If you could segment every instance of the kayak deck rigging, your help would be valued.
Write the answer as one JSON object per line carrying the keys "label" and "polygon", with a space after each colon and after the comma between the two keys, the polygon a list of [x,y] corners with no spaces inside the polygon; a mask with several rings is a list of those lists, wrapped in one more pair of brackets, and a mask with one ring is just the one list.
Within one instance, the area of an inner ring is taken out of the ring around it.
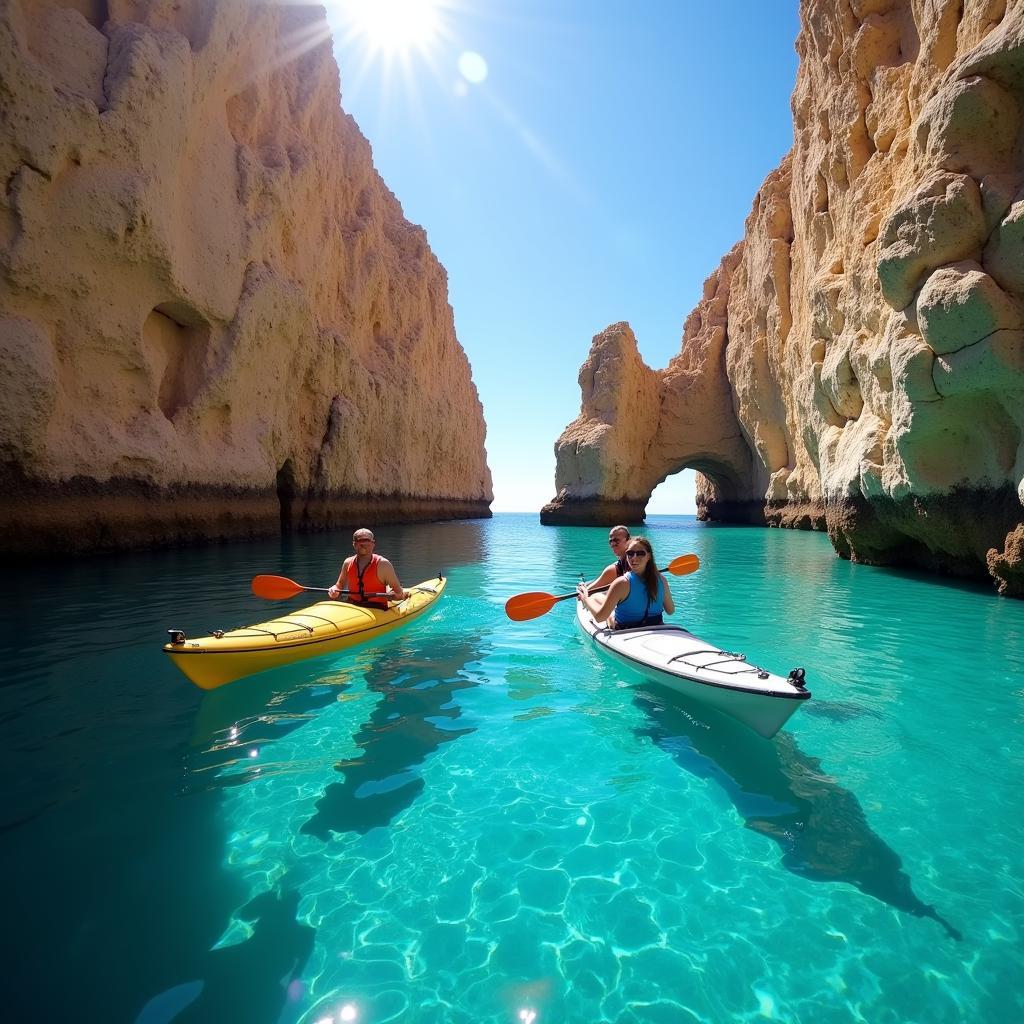
{"label": "kayak deck rigging", "polygon": [[[306,623],[295,623],[288,619],[277,619],[270,622],[281,622],[295,627],[294,629],[277,632],[265,629],[261,629],[256,626],[244,626],[220,633],[224,637],[245,637],[263,635],[269,635],[277,639],[287,634],[301,630],[306,631],[308,635],[314,635],[316,627],[310,625]],[[316,618],[329,627],[333,628],[336,624],[333,620],[323,616],[316,615],[311,612],[303,612],[308,618]]]}
{"label": "kayak deck rigging", "polygon": [[739,720],[766,738],[773,736],[811,693],[804,686],[804,669],[795,669],[786,677],[775,675],[758,665],[747,662],[746,655],[709,644],[681,626],[664,624],[616,630],[596,622],[583,605],[577,608],[577,623],[603,653],[677,692],[714,707]]}
{"label": "kayak deck rigging", "polygon": [[[769,679],[771,674],[764,668],[748,662],[745,654],[710,646],[676,654],[666,659],[665,666],[680,662],[695,671],[712,670],[725,675],[739,675],[755,673],[759,679]],[[601,634],[606,634],[620,639],[623,644],[635,638],[647,639],[653,633],[681,635],[696,640],[700,639],[683,627],[671,625],[661,625],[649,627],[637,627],[635,631],[627,629],[615,630],[610,627],[599,628],[595,633],[595,637]],[[716,661],[699,662],[691,660],[700,655],[720,656]],[[716,668],[720,665],[727,665],[733,663],[744,663],[739,667],[731,669]]]}

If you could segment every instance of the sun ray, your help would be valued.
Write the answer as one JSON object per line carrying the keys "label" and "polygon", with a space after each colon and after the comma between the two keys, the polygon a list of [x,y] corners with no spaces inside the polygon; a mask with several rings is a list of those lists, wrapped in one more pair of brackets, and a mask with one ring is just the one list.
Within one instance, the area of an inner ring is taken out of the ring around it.
{"label": "sun ray", "polygon": [[331,30],[325,19],[319,18],[302,24],[281,37],[278,49],[269,64],[251,68],[245,80],[246,85],[295,61],[315,49],[326,44],[329,48],[331,41]]}
{"label": "sun ray", "polygon": [[410,110],[413,120],[420,128],[419,141],[422,147],[432,152],[433,133],[429,129],[429,116],[423,100],[422,76],[425,72],[445,91],[453,90],[454,57],[459,45],[452,22],[459,3],[450,0],[384,0],[399,12],[410,5],[430,9],[430,18],[422,17],[412,25],[428,26],[419,39],[406,26],[394,37],[379,33],[388,21],[378,12],[379,0],[334,0],[328,4],[328,21],[333,31],[339,66],[342,72],[342,94],[352,100],[372,87],[377,124],[382,125],[393,116],[396,104],[403,104]]}
{"label": "sun ray", "polygon": [[567,164],[555,154],[549,146],[520,118],[518,114],[493,91],[484,93],[487,99],[502,118],[515,132],[524,146],[553,179],[567,191],[577,203],[586,207],[594,206],[594,198],[582,184]]}

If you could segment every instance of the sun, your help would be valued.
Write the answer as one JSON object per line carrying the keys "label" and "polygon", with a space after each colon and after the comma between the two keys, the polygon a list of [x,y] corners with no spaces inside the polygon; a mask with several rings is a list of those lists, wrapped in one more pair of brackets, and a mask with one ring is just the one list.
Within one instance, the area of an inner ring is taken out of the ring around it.
{"label": "sun", "polygon": [[441,20],[438,0],[335,0],[340,26],[348,38],[362,38],[372,52],[380,52],[387,55],[405,55],[416,49],[426,53],[441,32]]}

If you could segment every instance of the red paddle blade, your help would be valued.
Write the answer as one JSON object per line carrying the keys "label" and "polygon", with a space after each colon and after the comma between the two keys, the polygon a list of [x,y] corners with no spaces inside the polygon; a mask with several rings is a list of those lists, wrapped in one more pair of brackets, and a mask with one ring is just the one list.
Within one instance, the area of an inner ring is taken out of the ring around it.
{"label": "red paddle blade", "polygon": [[252,592],[258,597],[270,600],[281,600],[290,598],[302,592],[305,588],[289,579],[283,577],[270,575],[258,575],[252,579]]}
{"label": "red paddle blade", "polygon": [[668,565],[667,570],[674,575],[685,575],[690,574],[698,570],[700,566],[699,557],[693,553],[679,556]]}
{"label": "red paddle blade", "polygon": [[511,621],[526,621],[544,615],[553,607],[557,600],[554,596],[543,592],[531,592],[513,596],[505,603],[505,613]]}

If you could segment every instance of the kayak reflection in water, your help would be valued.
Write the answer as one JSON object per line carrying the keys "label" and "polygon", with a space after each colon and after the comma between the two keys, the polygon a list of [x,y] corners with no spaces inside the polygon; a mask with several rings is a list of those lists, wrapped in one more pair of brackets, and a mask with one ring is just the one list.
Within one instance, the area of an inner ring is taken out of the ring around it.
{"label": "kayak reflection in water", "polygon": [[615,580],[604,594],[592,596],[586,583],[580,583],[577,589],[577,596],[586,606],[598,623],[607,621],[613,629],[663,624],[662,612],[672,614],[676,609],[665,577],[657,570],[652,545],[645,537],[629,538],[625,553],[628,569],[625,575]]}
{"label": "kayak reflection in water", "polygon": [[649,722],[635,729],[637,735],[649,738],[671,755],[682,768],[696,777],[713,781],[724,790],[749,829],[775,842],[782,852],[781,865],[793,874],[817,882],[846,883],[898,910],[936,921],[953,940],[962,940],[962,934],[931,905],[919,899],[899,855],[872,828],[857,796],[828,774],[819,759],[803,752],[792,735],[784,731],[771,741],[752,738],[740,725],[703,707],[698,718],[692,717],[680,699],[646,683],[634,689],[634,700]]}
{"label": "kayak reflection in water", "polygon": [[366,607],[386,609],[389,601],[403,601],[407,596],[390,561],[374,552],[375,539],[371,530],[361,528],[354,531],[352,545],[356,554],[345,559],[336,582],[327,592],[333,600],[343,596],[351,603]]}

